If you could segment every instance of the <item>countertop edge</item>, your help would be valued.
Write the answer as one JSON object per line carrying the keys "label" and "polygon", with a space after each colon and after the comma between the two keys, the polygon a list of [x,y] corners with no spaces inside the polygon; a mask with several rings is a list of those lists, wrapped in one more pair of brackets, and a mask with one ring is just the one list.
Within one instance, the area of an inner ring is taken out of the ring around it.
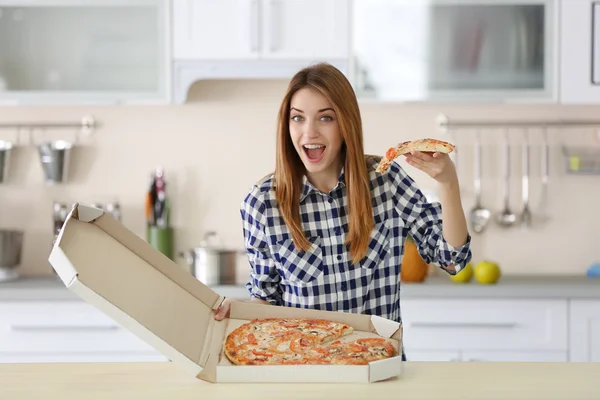
{"label": "countertop edge", "polygon": [[[501,280],[498,284],[482,285],[473,281],[465,284],[455,283],[441,277],[432,278],[422,283],[401,283],[401,299],[452,299],[471,298],[494,299],[519,298],[530,299],[543,298],[566,299],[600,299],[600,278],[574,277],[570,276],[562,277],[511,277]],[[24,278],[14,282],[0,282],[0,301],[45,301],[80,300],[80,298],[67,289],[56,276],[46,278]],[[249,299],[249,292],[242,284],[228,285],[211,286],[212,290],[224,296],[239,299]]]}

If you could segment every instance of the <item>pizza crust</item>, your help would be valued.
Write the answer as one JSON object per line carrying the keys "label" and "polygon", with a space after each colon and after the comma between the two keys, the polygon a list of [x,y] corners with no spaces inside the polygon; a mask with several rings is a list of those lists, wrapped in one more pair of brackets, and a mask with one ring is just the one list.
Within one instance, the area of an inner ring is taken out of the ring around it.
{"label": "pizza crust", "polygon": [[381,173],[387,170],[394,159],[402,155],[413,151],[428,152],[450,153],[456,150],[453,144],[435,139],[430,138],[421,139],[412,141],[401,142],[395,146],[389,148],[376,169],[377,172]]}
{"label": "pizza crust", "polygon": [[[246,365],[281,365],[292,364],[349,365],[364,365],[371,361],[392,357],[398,354],[399,344],[397,340],[383,338],[375,333],[358,331],[348,327],[339,338],[331,336],[321,343],[319,336],[310,343],[303,341],[304,346],[300,345],[300,340],[309,338],[300,335],[291,337],[290,340],[284,340],[279,344],[280,358],[276,360],[268,360],[268,356],[274,353],[268,342],[263,341],[257,336],[257,344],[253,346],[254,352],[251,357],[256,357],[257,361],[248,362],[239,351],[248,351],[248,339],[243,336],[252,332],[248,327],[256,327],[255,321],[229,319],[219,365],[225,366]],[[309,348],[319,349],[311,355],[325,354],[324,349],[331,349],[332,343],[337,343],[334,347],[340,356],[316,360],[307,360],[300,351]],[[360,346],[370,348],[372,353],[376,350],[381,353],[376,357],[370,357],[368,361],[360,357],[344,357],[350,354],[356,355]],[[380,343],[368,344],[368,340],[385,341],[388,350],[381,349]],[[296,320],[292,318],[265,318],[264,320]],[[299,351],[298,353],[290,352],[290,345]],[[236,336],[245,338],[243,343],[235,339]],[[356,340],[362,340],[358,347],[356,344]],[[286,358],[282,361],[280,354],[284,354]],[[269,334],[267,338],[273,338]],[[390,350],[393,354],[387,354]]]}

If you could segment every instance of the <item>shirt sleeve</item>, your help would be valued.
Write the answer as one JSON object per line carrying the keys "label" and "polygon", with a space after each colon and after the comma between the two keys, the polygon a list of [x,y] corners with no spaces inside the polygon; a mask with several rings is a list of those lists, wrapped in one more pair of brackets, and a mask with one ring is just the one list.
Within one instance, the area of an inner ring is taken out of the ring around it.
{"label": "shirt sleeve", "polygon": [[[415,242],[421,256],[426,263],[435,265],[442,268],[451,275],[455,275],[469,263],[472,257],[471,248],[471,237],[468,233],[466,244],[456,248],[445,241],[442,232],[442,208],[439,202],[429,202],[417,186],[414,180],[394,161],[390,166],[388,175],[393,186],[392,191],[395,203],[395,209],[406,223],[405,229]],[[455,270],[446,268],[453,265]]]}
{"label": "shirt sleeve", "polygon": [[275,264],[270,252],[264,225],[265,217],[263,213],[265,208],[264,204],[260,199],[260,193],[258,188],[254,187],[252,191],[247,195],[243,202],[240,210],[243,223],[243,229],[245,249],[250,266],[250,279],[245,285],[250,293],[250,296],[264,300],[274,305],[282,305],[281,299],[280,276],[276,269]]}

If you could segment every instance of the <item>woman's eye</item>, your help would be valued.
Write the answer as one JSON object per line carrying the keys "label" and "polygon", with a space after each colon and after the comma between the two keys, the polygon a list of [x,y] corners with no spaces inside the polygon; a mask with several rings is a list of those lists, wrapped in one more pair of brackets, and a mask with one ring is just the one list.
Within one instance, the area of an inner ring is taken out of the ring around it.
{"label": "woman's eye", "polygon": [[302,117],[298,115],[294,115],[296,116],[292,116],[292,118],[291,118],[293,121],[298,122],[302,120]]}
{"label": "woman's eye", "polygon": [[328,122],[333,120],[334,119],[329,116],[324,116],[320,118],[323,119],[321,120]]}

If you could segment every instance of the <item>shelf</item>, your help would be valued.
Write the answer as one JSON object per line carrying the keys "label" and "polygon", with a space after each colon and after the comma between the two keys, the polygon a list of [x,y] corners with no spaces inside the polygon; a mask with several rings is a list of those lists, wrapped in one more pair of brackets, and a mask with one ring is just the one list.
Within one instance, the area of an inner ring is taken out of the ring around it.
{"label": "shelf", "polygon": [[600,175],[600,149],[592,149],[585,147],[569,147],[563,146],[563,153],[566,172],[569,174],[590,175]]}

